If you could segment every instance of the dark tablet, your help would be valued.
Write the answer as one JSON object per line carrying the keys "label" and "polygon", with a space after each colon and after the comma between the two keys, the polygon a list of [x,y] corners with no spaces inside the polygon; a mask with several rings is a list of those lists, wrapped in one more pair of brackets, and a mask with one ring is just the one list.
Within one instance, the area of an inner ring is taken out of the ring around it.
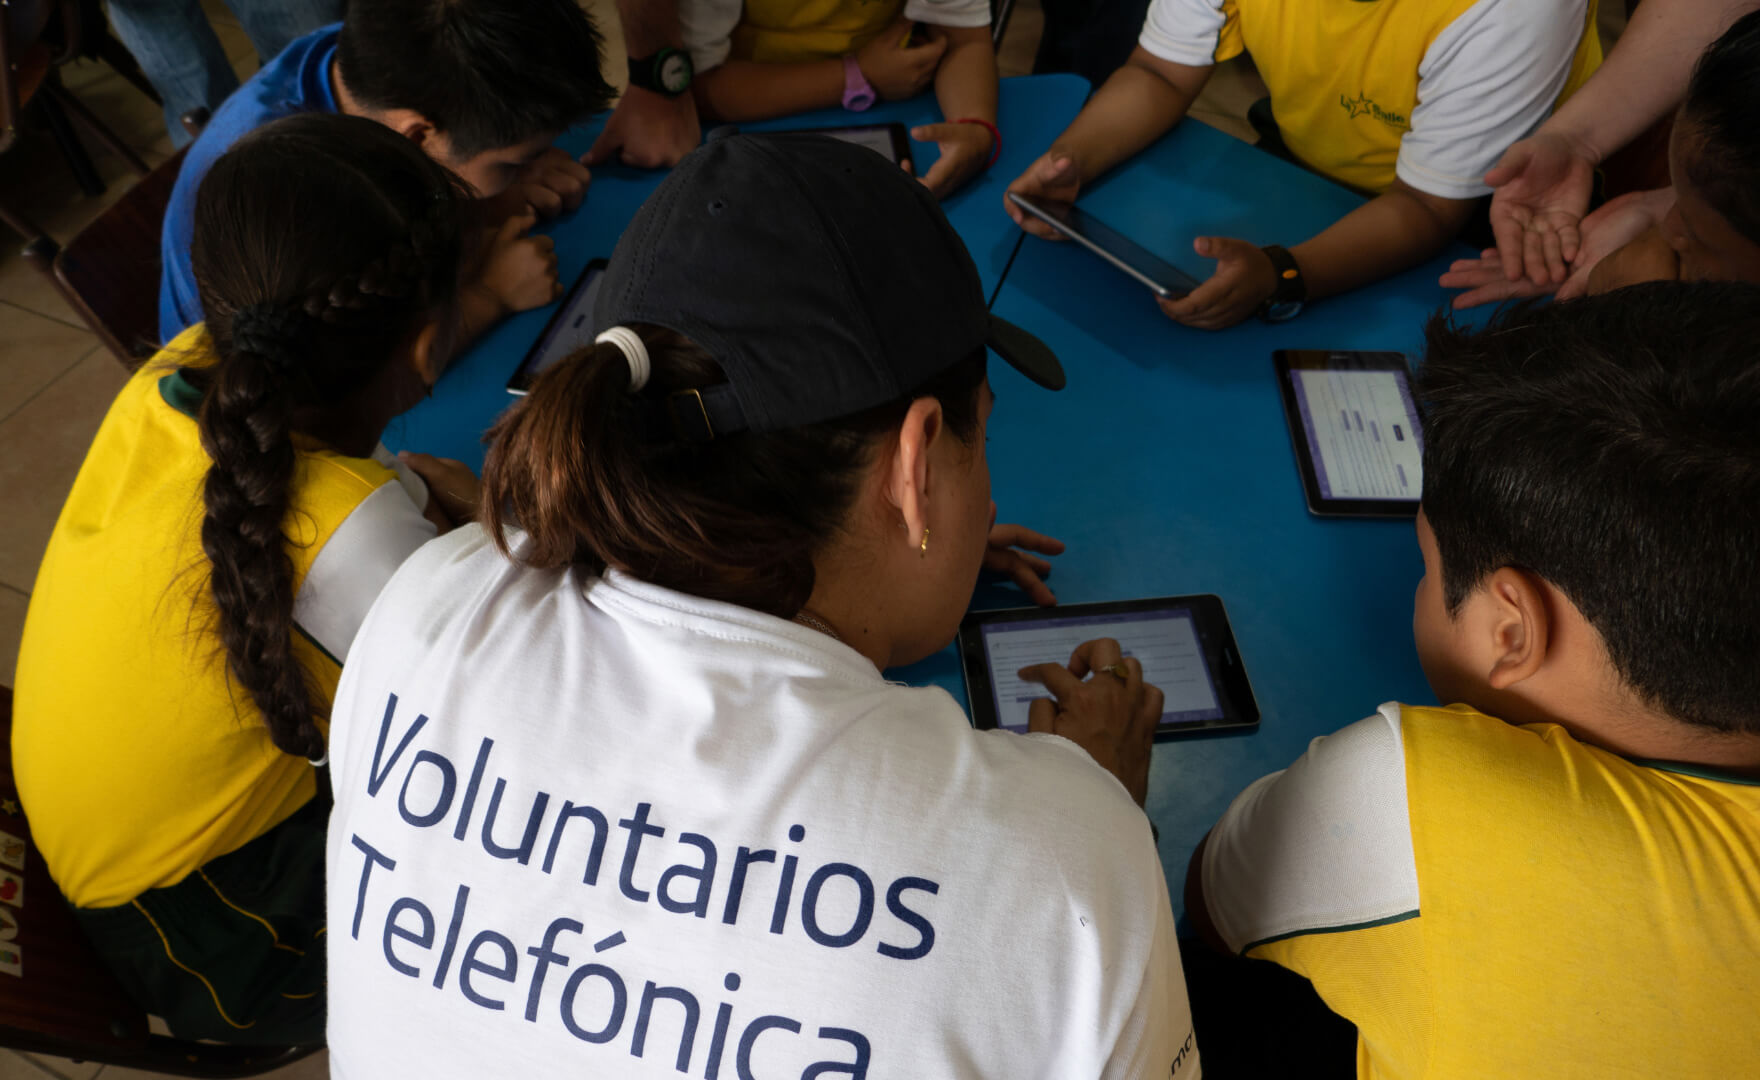
{"label": "dark tablet", "polygon": [[507,383],[507,391],[524,395],[541,372],[581,348],[592,345],[595,333],[592,323],[592,311],[601,275],[607,264],[606,259],[595,259],[589,263],[561,302],[535,343]]}
{"label": "dark tablet", "polygon": [[1297,462],[1311,513],[1326,516],[1415,517],[1422,489],[1422,433],[1405,357],[1398,353],[1307,350],[1274,352],[1274,361]]}
{"label": "dark tablet", "polygon": [[875,151],[894,163],[901,165],[912,161],[908,131],[902,123],[893,122],[867,125],[807,129],[810,133],[823,135],[866,147]]}
{"label": "dark tablet", "polygon": [[1181,299],[1199,286],[1198,281],[1074,205],[1050,204],[1011,192],[1007,197],[1024,210],[1131,276],[1163,298]]}
{"label": "dark tablet", "polygon": [[[1117,640],[1125,657],[1135,657],[1143,666],[1145,680],[1165,692],[1164,712],[1157,727],[1157,736],[1256,727],[1260,716],[1221,599],[1208,594],[1121,602],[970,613],[962,623],[958,640],[967,692],[975,727],[1027,731],[1030,702],[1050,695],[1042,685],[1021,681],[1016,673],[1026,666],[1047,662],[1067,664],[1077,645],[1106,636]],[[1104,673],[1089,677],[1112,678]]]}

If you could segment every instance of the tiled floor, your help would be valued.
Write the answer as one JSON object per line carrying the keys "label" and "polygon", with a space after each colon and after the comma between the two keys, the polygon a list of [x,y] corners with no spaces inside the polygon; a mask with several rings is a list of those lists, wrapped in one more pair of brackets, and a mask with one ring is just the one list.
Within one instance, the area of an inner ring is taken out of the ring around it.
{"label": "tiled floor", "polygon": [[[27,602],[41,553],[88,444],[110,402],[125,380],[123,370],[37,272],[11,251],[10,235],[0,228],[0,245],[9,251],[0,261],[0,508],[0,683],[11,684]],[[0,194],[55,238],[68,239],[125,190],[130,176],[120,160],[94,147],[94,159],[109,186],[105,196],[88,200],[77,190],[47,135],[35,134],[0,158]],[[81,61],[66,72],[68,86],[154,166],[172,153],[159,109],[99,62]],[[1247,106],[1265,92],[1254,71],[1245,62],[1231,62],[1218,72],[1191,114],[1239,137],[1252,138],[1244,117]],[[151,1074],[0,1051],[0,1080],[150,1080]],[[999,59],[1004,76],[1029,71],[1042,24],[1038,0],[1023,0],[1017,8]],[[220,0],[204,0],[228,54],[243,77],[258,64],[250,43]],[[607,31],[607,57],[623,53],[612,0],[581,0]],[[320,1055],[270,1075],[288,1080],[326,1076],[326,1057]],[[1603,32],[1610,40],[1624,24],[1619,13],[1603,11]],[[610,64],[619,81],[623,65]]]}

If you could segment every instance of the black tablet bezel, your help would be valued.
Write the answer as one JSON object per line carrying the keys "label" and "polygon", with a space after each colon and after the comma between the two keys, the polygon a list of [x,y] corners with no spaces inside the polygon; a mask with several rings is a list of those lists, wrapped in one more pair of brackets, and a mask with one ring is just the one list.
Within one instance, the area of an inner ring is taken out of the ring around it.
{"label": "black tablet bezel", "polygon": [[911,152],[908,130],[902,122],[847,125],[838,125],[818,128],[798,129],[795,133],[810,133],[830,136],[833,132],[851,132],[879,130],[884,129],[890,138],[894,163],[903,165],[908,163],[914,172],[915,165]]}
{"label": "black tablet bezel", "polygon": [[[1421,501],[1327,498],[1322,495],[1301,415],[1299,399],[1292,375],[1293,370],[1340,370],[1335,358],[1348,357],[1360,362],[1345,370],[1392,371],[1403,377],[1409,395],[1412,375],[1408,359],[1398,352],[1343,350],[1277,350],[1272,355],[1286,421],[1308,508],[1313,515],[1328,517],[1350,517],[1415,518]],[[1421,439],[1421,419],[1414,431],[1415,437]]]}
{"label": "black tablet bezel", "polygon": [[[1049,208],[1027,196],[1009,191],[1007,197],[1021,208],[1145,286],[1158,296],[1168,299],[1183,299],[1202,283],[1160,256],[1144,248],[1088,211],[1073,205],[1066,208],[1075,221],[1065,220]],[[1083,230],[1096,227],[1110,233],[1124,252],[1114,251]],[[1170,281],[1159,281],[1141,264],[1148,259],[1166,268]],[[1133,252],[1141,256],[1137,263],[1126,257]]]}
{"label": "black tablet bezel", "polygon": [[531,381],[527,374],[529,368],[553,331],[566,313],[570,311],[577,293],[583,289],[595,271],[604,271],[609,264],[606,258],[596,258],[588,262],[563,298],[506,383],[507,392],[522,396],[529,392]]}
{"label": "black tablet bezel", "polygon": [[1122,615],[1173,608],[1189,609],[1224,717],[1218,720],[1158,725],[1155,733],[1157,738],[1258,728],[1260,713],[1223,602],[1214,593],[1116,602],[1060,605],[1052,608],[1025,608],[970,612],[962,622],[957,639],[963,676],[973,724],[982,731],[997,728],[998,717],[981,629],[988,624],[1106,615]]}

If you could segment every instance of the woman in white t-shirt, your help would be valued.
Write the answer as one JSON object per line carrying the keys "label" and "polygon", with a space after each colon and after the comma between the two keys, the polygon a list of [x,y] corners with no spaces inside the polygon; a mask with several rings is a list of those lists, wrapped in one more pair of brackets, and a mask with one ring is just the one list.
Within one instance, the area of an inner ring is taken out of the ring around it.
{"label": "woman in white t-shirt", "polygon": [[1141,804],[1160,695],[1109,640],[1027,673],[1054,696],[1033,706],[1033,735],[975,731],[945,691],[888,683],[881,671],[939,651],[952,639],[982,565],[1008,570],[1043,599],[1042,561],[1009,547],[1061,548],[1025,530],[994,526],[983,434],[991,407],[986,344],[1033,381],[1058,389],[1063,371],[1042,343],[987,313],[973,263],[926,190],[870,151],[813,135],[728,137],[688,156],[636,216],[609,263],[595,309],[601,342],[550,369],[493,430],[482,501],[486,521],[424,547],[382,593],[355,641],[331,717],[330,1043],[335,1076],[900,1077],[1196,1077],[1199,1071],[1163,872]]}

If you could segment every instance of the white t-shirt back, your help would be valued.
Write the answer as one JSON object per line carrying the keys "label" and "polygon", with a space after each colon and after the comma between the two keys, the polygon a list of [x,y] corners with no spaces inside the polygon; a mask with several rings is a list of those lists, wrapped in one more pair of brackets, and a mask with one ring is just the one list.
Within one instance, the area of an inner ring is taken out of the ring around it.
{"label": "white t-shirt back", "polygon": [[1145,819],[1118,783],[1069,741],[975,730],[945,692],[887,683],[862,655],[806,627],[619,576],[525,570],[502,558],[479,527],[466,527],[421,548],[392,579],[356,636],[337,695],[330,739],[335,798],[329,841],[329,1041],[335,1077],[702,1077],[708,1080],[844,1077],[1198,1077],[1200,1073],[1164,880]]}

